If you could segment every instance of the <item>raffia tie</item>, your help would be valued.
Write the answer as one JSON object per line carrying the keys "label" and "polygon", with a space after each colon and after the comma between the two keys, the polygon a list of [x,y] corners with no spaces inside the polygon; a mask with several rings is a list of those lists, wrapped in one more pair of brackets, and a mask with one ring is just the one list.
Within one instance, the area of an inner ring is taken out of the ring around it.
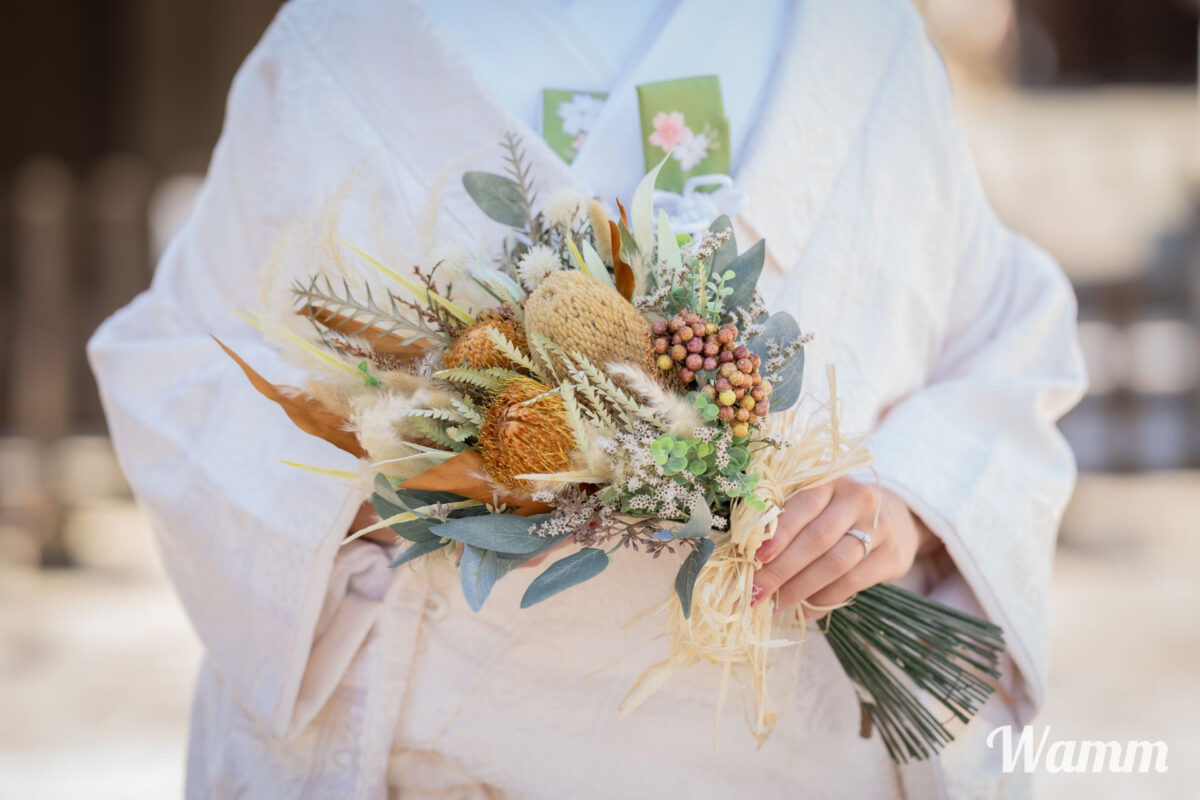
{"label": "raffia tie", "polygon": [[782,449],[764,447],[752,457],[751,470],[761,476],[754,493],[767,504],[760,512],[743,503],[734,504],[728,533],[714,531],[715,551],[696,579],[691,617],[685,617],[678,601],[671,595],[660,608],[667,614],[668,658],[650,666],[639,678],[620,707],[622,717],[636,710],[674,674],[702,663],[721,665],[722,673],[714,722],[714,741],[735,665],[746,676],[750,697],[749,720],[751,731],[761,745],[769,737],[778,720],[767,682],[769,656],[776,650],[801,644],[806,629],[800,613],[787,638],[774,635],[774,603],[771,597],[752,605],[753,577],[760,564],[755,556],[760,545],[774,535],[779,515],[787,501],[798,492],[824,484],[871,464],[861,437],[847,439],[841,434],[837,411],[836,378],[831,366],[828,370],[830,400],[821,407],[825,413],[810,417],[799,436],[795,409],[767,417],[768,432],[789,439],[791,445]]}

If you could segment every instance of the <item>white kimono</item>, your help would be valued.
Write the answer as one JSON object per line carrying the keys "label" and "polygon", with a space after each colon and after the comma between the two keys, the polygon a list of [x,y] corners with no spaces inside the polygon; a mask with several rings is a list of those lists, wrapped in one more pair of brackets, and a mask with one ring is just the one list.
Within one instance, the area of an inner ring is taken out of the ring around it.
{"label": "white kimono", "polygon": [[187,782],[189,798],[576,797],[990,797],[1022,791],[981,742],[993,725],[1028,720],[1043,699],[1048,643],[1048,595],[1056,527],[1073,482],[1073,459],[1053,424],[1081,395],[1083,380],[1070,286],[1049,256],[1001,226],[986,203],[954,121],[946,79],[915,12],[902,0],[808,0],[793,5],[783,37],[785,58],[734,177],[750,202],[736,221],[743,247],[764,236],[771,256],[763,287],[772,307],[788,309],[815,338],[807,352],[806,392],[827,394],[823,365],[836,363],[845,427],[870,431],[878,474],[942,539],[959,572],[927,590],[1004,626],[1011,660],[1003,691],[937,760],[896,770],[876,737],[861,740],[855,693],[819,635],[804,642],[794,694],[778,691],[784,715],[772,739],[756,752],[734,707],[712,741],[717,672],[701,668],[677,677],[633,716],[619,721],[615,708],[641,669],[662,656],[661,620],[638,617],[667,593],[676,564],[622,553],[606,575],[528,611],[517,605],[534,569],[509,574],[478,615],[466,609],[453,575],[387,567],[388,549],[366,541],[338,547],[363,497],[337,480],[285,467],[277,459],[353,470],[350,457],[301,432],[255,391],[209,336],[217,335],[277,383],[301,380],[236,312],[256,305],[259,273],[280,233],[360,166],[374,177],[373,197],[392,237],[414,241],[427,234],[429,195],[440,196],[439,234],[497,239],[501,231],[475,210],[455,178],[465,168],[498,168],[494,142],[506,127],[522,131],[543,187],[573,181],[573,171],[486,93],[413,2],[394,0],[295,0],[282,11],[236,78],[206,184],[190,220],[166,252],[151,288],[104,324],[89,345],[121,463],[157,530],[165,565],[207,651],[194,705]]}

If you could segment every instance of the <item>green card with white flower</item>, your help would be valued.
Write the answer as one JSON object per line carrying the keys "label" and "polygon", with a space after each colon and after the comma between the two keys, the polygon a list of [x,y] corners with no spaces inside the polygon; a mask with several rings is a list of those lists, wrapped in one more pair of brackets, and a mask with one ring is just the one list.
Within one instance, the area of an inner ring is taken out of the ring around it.
{"label": "green card with white flower", "polygon": [[655,167],[667,153],[672,154],[659,173],[657,188],[680,193],[688,178],[696,175],[729,174],[731,161],[730,150],[729,124],[724,111],[718,76],[709,75],[644,84],[637,87],[645,168],[647,172]]}
{"label": "green card with white flower", "polygon": [[556,153],[569,164],[574,160],[604,106],[607,94],[603,92],[554,89],[545,89],[543,93],[542,133],[545,140]]}

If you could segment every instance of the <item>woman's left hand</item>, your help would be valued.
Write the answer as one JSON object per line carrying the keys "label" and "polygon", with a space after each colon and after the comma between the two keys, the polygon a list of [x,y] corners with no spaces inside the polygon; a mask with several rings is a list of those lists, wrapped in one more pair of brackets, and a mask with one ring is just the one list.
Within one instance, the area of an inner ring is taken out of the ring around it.
{"label": "woman's left hand", "polygon": [[[763,543],[756,556],[763,564],[754,578],[754,601],[777,593],[776,606],[783,609],[804,602],[811,606],[833,606],[843,603],[860,590],[904,576],[911,568],[917,556],[934,550],[940,542],[899,497],[887,490],[846,477],[826,485],[801,492],[788,501],[780,515],[773,538]],[[859,539],[848,533],[852,528],[867,534],[871,540],[870,554]],[[810,619],[820,618],[826,612],[806,607],[805,614]]]}

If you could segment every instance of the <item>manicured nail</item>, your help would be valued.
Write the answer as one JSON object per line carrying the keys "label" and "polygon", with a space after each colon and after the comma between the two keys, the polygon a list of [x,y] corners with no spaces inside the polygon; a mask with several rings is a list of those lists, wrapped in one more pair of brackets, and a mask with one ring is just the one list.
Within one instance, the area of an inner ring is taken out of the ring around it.
{"label": "manicured nail", "polygon": [[754,607],[761,598],[763,594],[762,589],[756,584],[752,584],[751,601],[751,606]]}
{"label": "manicured nail", "polygon": [[761,562],[765,562],[772,550],[774,542],[772,538],[762,543],[755,553],[755,558]]}

